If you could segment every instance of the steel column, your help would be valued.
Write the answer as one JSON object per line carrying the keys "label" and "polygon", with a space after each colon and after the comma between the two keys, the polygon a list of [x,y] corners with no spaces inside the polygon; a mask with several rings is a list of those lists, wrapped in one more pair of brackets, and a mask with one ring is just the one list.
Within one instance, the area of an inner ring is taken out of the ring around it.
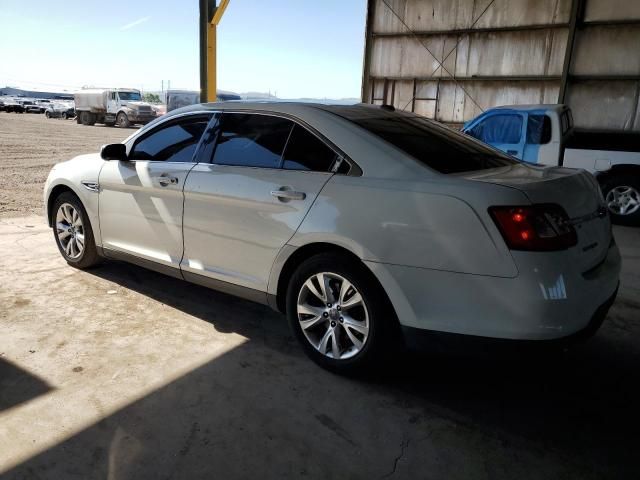
{"label": "steel column", "polygon": [[[370,75],[371,54],[373,39],[373,25],[375,9],[375,0],[367,0],[367,11],[365,17],[366,24],[365,27],[365,42],[364,49],[363,68],[361,92],[361,101],[364,103],[373,103],[374,99],[373,83],[371,82]],[[372,92],[370,100],[366,96],[368,91]]]}
{"label": "steel column", "polygon": [[567,41],[559,91],[558,103],[565,103],[567,92],[571,66],[573,55],[575,48],[575,40],[577,28],[580,26],[584,17],[584,12],[585,0],[572,0],[571,13],[569,25],[569,31]]}

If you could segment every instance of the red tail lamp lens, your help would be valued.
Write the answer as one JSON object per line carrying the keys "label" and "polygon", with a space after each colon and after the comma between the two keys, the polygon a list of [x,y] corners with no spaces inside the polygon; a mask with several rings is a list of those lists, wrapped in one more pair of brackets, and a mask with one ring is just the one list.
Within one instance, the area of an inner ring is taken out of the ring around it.
{"label": "red tail lamp lens", "polygon": [[521,206],[510,206],[490,207],[489,212],[496,224],[509,248],[513,250],[546,251],[561,250],[569,248],[577,244],[577,236],[568,216],[561,206],[552,204]]}

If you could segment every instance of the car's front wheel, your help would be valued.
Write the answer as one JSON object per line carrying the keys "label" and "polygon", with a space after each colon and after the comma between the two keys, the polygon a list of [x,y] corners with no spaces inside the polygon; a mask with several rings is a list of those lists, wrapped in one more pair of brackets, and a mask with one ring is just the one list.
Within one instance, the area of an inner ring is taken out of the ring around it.
{"label": "car's front wheel", "polygon": [[88,268],[96,264],[100,261],[90,223],[86,211],[77,196],[69,191],[58,196],[54,203],[52,211],[53,229],[55,240],[60,252],[66,261],[72,266],[82,269]]}
{"label": "car's front wheel", "polygon": [[119,112],[117,116],[116,121],[119,127],[122,128],[127,128],[130,126],[130,122],[127,115],[123,112]]}
{"label": "car's front wheel", "polygon": [[381,286],[363,264],[347,255],[336,253],[324,253],[313,256],[301,264],[292,276],[287,293],[287,314],[291,328],[309,357],[323,367],[338,373],[359,373],[379,363],[397,350],[398,342],[396,331],[397,322]]}

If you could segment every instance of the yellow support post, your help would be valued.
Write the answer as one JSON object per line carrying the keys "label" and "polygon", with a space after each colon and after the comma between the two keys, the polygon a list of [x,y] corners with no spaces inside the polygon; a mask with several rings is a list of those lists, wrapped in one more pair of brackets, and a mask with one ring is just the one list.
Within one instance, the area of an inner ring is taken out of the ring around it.
{"label": "yellow support post", "polygon": [[216,60],[216,25],[210,22],[207,29],[207,102],[215,102],[217,99],[217,82],[216,67],[217,69]]}
{"label": "yellow support post", "polygon": [[217,47],[216,43],[217,37],[217,26],[219,23],[230,0],[221,0],[220,4],[215,8],[212,17],[210,14],[210,21],[207,27],[207,102],[215,102],[217,99],[217,64],[216,51]]}

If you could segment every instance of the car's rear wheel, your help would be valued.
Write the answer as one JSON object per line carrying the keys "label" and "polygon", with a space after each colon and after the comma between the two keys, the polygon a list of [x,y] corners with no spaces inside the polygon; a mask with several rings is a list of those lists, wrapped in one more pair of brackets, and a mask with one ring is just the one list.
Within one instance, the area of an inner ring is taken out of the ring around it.
{"label": "car's rear wheel", "polygon": [[321,366],[338,373],[360,373],[377,364],[397,351],[398,337],[395,333],[397,322],[382,288],[362,263],[346,255],[338,253],[323,253],[312,257],[301,264],[292,276],[287,293],[287,314],[291,328],[309,357]]}
{"label": "car's rear wheel", "polygon": [[82,269],[88,268],[96,264],[100,261],[90,223],[86,211],[77,196],[70,192],[65,192],[56,198],[52,211],[53,229],[56,243],[64,259],[72,266]]}
{"label": "car's rear wheel", "polygon": [[614,223],[625,225],[640,226],[640,178],[630,175],[610,175],[602,184],[602,189],[606,204]]}

